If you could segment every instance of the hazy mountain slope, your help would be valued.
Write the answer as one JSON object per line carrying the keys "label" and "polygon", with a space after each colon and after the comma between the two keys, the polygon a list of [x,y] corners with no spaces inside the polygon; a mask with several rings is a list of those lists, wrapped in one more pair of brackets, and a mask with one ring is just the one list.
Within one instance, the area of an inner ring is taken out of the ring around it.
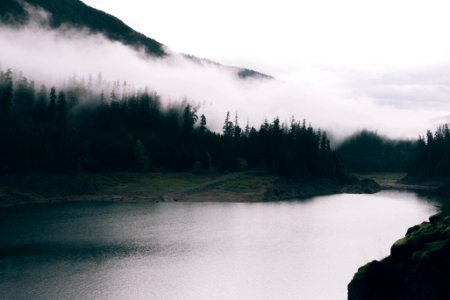
{"label": "hazy mountain slope", "polygon": [[136,48],[144,47],[147,53],[154,56],[161,56],[165,55],[162,44],[135,31],[131,28],[115,17],[91,7],[78,0],[28,0],[24,1],[8,0],[2,0],[0,3],[0,20],[7,23],[17,25],[26,23],[30,17],[24,7],[20,3],[27,3],[37,7],[40,7],[51,13],[50,27],[57,28],[64,24],[80,28],[84,27],[96,33],[101,33],[112,40],[121,42],[126,45]]}
{"label": "hazy mountain slope", "polygon": [[184,57],[192,61],[202,64],[213,65],[219,68],[231,70],[237,74],[240,78],[247,78],[268,79],[273,79],[273,77],[269,75],[252,70],[251,69],[241,68],[230,66],[226,66],[211,60],[203,58],[199,58],[195,56],[191,55],[188,55],[184,54]]}
{"label": "hazy mountain slope", "polygon": [[[93,8],[85,4],[79,0],[0,0],[0,23],[16,26],[25,25],[33,16],[29,15],[26,6],[29,5],[43,9],[51,14],[49,23],[52,28],[58,28],[63,25],[67,25],[78,28],[86,28],[95,33],[101,33],[111,40],[120,42],[136,49],[144,48],[148,55],[160,57],[167,55],[162,44],[134,30],[117,18],[102,11]],[[270,76],[248,69],[225,66],[215,62],[205,59],[200,59],[194,56],[185,55],[186,58],[200,63],[211,64],[234,71],[240,78],[271,78]]]}
{"label": "hazy mountain slope", "polygon": [[15,0],[3,0],[1,1],[0,2],[0,20],[2,23],[15,24],[22,23],[26,14],[26,12],[22,5],[20,4]]}

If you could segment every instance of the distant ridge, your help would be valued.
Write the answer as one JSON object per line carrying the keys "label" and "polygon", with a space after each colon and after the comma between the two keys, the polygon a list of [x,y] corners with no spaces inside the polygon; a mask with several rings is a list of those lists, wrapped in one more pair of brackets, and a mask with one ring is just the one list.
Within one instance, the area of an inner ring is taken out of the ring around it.
{"label": "distant ridge", "polygon": [[[57,29],[64,25],[68,25],[77,28],[86,28],[95,33],[101,33],[111,40],[120,42],[135,49],[144,49],[147,54],[156,57],[163,57],[168,55],[163,44],[134,30],[119,19],[109,14],[91,7],[79,0],[0,0],[0,23],[12,26],[21,26],[26,24],[31,18],[27,10],[26,4],[43,9],[51,14],[49,25],[53,28]],[[187,58],[195,62],[211,64],[228,69],[235,70],[237,76],[241,78],[258,78],[271,79],[272,77],[262,73],[249,69],[225,66],[207,59],[201,59],[191,55],[183,55]]]}
{"label": "distant ridge", "polygon": [[231,66],[226,66],[212,60],[207,59],[203,58],[199,58],[195,56],[191,55],[183,54],[184,57],[192,61],[202,64],[207,64],[216,66],[220,68],[227,69],[234,71],[239,77],[244,79],[248,78],[263,79],[275,79],[272,76],[252,70],[251,69],[235,67]]}
{"label": "distant ridge", "polygon": [[114,41],[118,41],[134,48],[139,48],[143,47],[148,54],[154,56],[162,56],[166,55],[162,44],[135,31],[120,20],[113,16],[89,6],[78,0],[0,0],[0,21],[14,25],[20,25],[24,24],[29,20],[29,16],[25,8],[21,3],[27,3],[37,7],[40,7],[51,13],[50,26],[53,28],[59,28],[62,24],[67,24],[76,28],[87,28],[95,33],[102,33],[108,38]]}

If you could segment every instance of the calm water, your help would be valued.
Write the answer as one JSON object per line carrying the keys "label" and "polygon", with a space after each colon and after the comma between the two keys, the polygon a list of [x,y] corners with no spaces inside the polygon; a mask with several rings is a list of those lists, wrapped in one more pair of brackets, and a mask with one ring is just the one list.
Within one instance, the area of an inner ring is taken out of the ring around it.
{"label": "calm water", "polygon": [[358,267],[372,260],[386,256],[392,243],[405,234],[407,228],[425,220],[436,211],[433,205],[412,193],[400,192],[382,192],[374,195],[340,195],[317,197],[307,201],[251,204],[234,203],[101,204],[89,203],[39,206],[0,212],[0,299],[228,299],[346,299],[346,287]]}

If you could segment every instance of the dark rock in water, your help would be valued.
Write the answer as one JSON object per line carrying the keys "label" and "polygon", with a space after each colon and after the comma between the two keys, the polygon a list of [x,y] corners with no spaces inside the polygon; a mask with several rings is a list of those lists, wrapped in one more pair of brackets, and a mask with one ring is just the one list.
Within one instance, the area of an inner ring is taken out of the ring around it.
{"label": "dark rock in water", "polygon": [[348,286],[348,300],[369,299],[450,299],[450,217],[440,214],[430,218],[431,223],[425,222],[409,229],[405,237],[394,244],[391,249],[391,255],[380,262],[374,261],[359,269]]}

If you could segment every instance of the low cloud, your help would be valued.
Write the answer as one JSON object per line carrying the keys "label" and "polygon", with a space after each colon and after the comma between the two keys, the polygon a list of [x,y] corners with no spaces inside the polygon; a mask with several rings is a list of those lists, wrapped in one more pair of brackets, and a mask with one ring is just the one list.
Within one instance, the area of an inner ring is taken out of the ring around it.
{"label": "low cloud", "polygon": [[[28,77],[39,83],[61,86],[69,77],[88,78],[101,72],[104,80],[115,80],[126,81],[138,88],[147,87],[161,95],[164,103],[181,101],[185,98],[201,106],[199,112],[207,116],[208,126],[214,130],[220,130],[227,111],[238,112],[241,127],[248,121],[251,125],[258,126],[266,118],[270,120],[277,116],[283,121],[290,122],[292,115],[299,120],[304,119],[316,126],[329,131],[339,138],[364,128],[372,129],[392,137],[415,137],[444,120],[449,113],[435,108],[444,103],[449,91],[447,85],[423,84],[423,79],[417,78],[413,85],[404,75],[386,73],[382,76],[352,71],[338,70],[310,69],[274,80],[241,80],[230,70],[207,64],[197,64],[175,53],[163,59],[155,59],[120,43],[111,41],[100,34],[93,34],[86,30],[67,28],[56,30],[50,29],[41,22],[32,22],[29,26],[18,28],[0,27],[0,64],[3,69],[10,68],[21,71]],[[435,105],[417,107],[410,104],[430,96]]]}
{"label": "low cloud", "polygon": [[418,110],[429,109],[445,111],[450,111],[450,103],[448,100],[450,97],[450,63],[446,64],[404,68],[380,68],[372,70],[331,70],[336,78],[341,78],[341,84],[354,91],[360,94],[364,94],[371,98],[377,103],[390,105],[401,108],[416,109]]}

